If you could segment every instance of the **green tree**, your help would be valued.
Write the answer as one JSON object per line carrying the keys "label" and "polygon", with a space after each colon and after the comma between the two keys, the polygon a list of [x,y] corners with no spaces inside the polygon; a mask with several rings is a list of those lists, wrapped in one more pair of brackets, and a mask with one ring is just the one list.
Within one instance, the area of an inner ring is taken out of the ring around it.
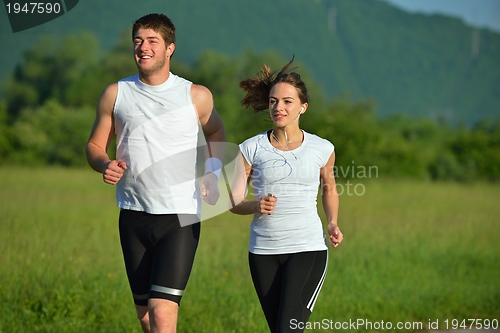
{"label": "green tree", "polygon": [[89,65],[85,71],[66,88],[64,103],[71,106],[96,105],[100,95],[107,85],[117,82],[118,80],[135,74],[137,71],[133,56],[133,45],[129,30],[122,32],[115,46],[103,54],[99,56],[99,60]]}
{"label": "green tree", "polygon": [[314,113],[308,115],[308,127],[314,133],[331,141],[335,146],[337,175],[339,180],[356,178],[357,172],[363,169],[376,168],[380,169],[380,156],[378,153],[378,146],[382,144],[383,138],[380,127],[374,114],[375,103],[371,100],[352,101],[348,93],[334,99],[324,112]]}
{"label": "green tree", "polygon": [[8,124],[8,120],[7,105],[6,101],[2,100],[0,103],[0,161],[5,161],[8,156],[12,150],[12,131]]}
{"label": "green tree", "polygon": [[8,113],[14,118],[18,116],[23,108],[42,105],[45,101],[52,98],[58,100],[64,104],[68,103],[67,89],[87,71],[92,68],[98,57],[98,42],[96,37],[84,32],[78,35],[69,35],[63,38],[61,42],[56,41],[54,37],[46,36],[24,53],[24,62],[16,67],[12,77],[6,85],[6,95],[8,106]]}
{"label": "green tree", "polygon": [[486,180],[495,181],[500,180],[500,120],[493,123],[485,120],[474,127],[470,130],[462,128],[458,130],[452,141],[449,144],[449,149],[463,170],[463,175],[461,180],[474,180],[478,178]]}
{"label": "green tree", "polygon": [[85,147],[94,118],[95,112],[92,107],[72,108],[65,107],[55,100],[48,100],[42,107],[24,109],[13,125],[13,144],[15,149],[10,156],[10,160],[19,163],[31,165],[55,165],[72,166],[85,165]]}

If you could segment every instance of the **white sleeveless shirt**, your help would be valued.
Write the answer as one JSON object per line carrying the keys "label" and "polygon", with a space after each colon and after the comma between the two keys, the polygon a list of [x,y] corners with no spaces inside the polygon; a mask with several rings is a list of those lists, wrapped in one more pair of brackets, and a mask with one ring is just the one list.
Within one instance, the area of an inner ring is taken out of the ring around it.
{"label": "white sleeveless shirt", "polygon": [[114,120],[117,144],[116,158],[126,161],[127,169],[116,187],[117,205],[123,209],[142,211],[153,214],[199,214],[201,205],[197,179],[196,164],[199,128],[199,119],[190,95],[191,82],[170,73],[168,80],[161,85],[151,86],[141,82],[137,74],[118,81],[118,91],[114,109]]}
{"label": "white sleeveless shirt", "polygon": [[252,169],[250,178],[255,200],[260,200],[261,197],[270,193],[279,198],[272,215],[255,213],[251,226],[249,252],[256,254],[280,254],[326,250],[327,248],[321,220],[317,211],[317,203],[318,189],[320,185],[320,169],[325,166],[334,150],[334,145],[327,140],[306,132],[301,146],[290,151],[282,151],[274,148],[271,144],[265,131],[245,141],[240,145],[240,151]]}

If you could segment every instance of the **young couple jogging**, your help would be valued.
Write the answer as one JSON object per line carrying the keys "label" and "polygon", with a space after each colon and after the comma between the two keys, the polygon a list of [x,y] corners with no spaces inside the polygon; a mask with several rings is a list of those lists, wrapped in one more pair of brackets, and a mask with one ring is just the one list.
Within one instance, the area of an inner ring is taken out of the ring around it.
{"label": "young couple jogging", "polygon": [[[134,57],[139,73],[107,86],[98,101],[96,117],[86,149],[87,158],[91,167],[101,174],[105,183],[116,186],[117,203],[119,208],[119,231],[125,266],[137,314],[144,332],[176,332],[179,305],[190,275],[200,235],[200,219],[201,199],[213,206],[219,198],[218,180],[221,174],[225,137],[223,123],[215,108],[210,90],[173,74],[170,70],[170,61],[175,49],[175,25],[164,14],[149,14],[134,22],[132,32]],[[337,224],[339,200],[337,195],[333,170],[335,159],[334,146],[328,141],[299,129],[299,119],[309,108],[309,97],[306,86],[297,73],[287,71],[291,63],[274,73],[265,65],[255,78],[245,78],[239,86],[247,93],[241,103],[255,112],[269,111],[274,127],[241,143],[231,187],[230,211],[236,214],[252,215],[248,261],[255,289],[271,332],[298,332],[290,327],[290,321],[307,322],[325,278],[327,266],[327,243],[336,248],[344,238]],[[205,168],[201,182],[197,181],[197,162],[200,144],[200,133],[205,140]],[[317,212],[316,198],[320,187],[323,205],[328,222],[328,237],[324,236],[322,224]],[[116,159],[109,158],[108,147],[116,136]],[[246,200],[248,183],[253,187],[254,200]]]}

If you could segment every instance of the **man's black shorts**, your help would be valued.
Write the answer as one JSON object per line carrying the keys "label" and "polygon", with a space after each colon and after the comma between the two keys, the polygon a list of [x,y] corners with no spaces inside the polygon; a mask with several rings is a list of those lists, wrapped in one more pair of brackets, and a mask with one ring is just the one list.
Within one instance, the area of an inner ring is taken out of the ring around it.
{"label": "man's black shorts", "polygon": [[143,212],[122,209],[120,213],[119,224],[120,239],[128,278],[135,304],[140,305],[148,305],[148,298],[160,298],[169,300],[179,304],[191,271],[200,235],[200,222],[181,227],[177,214],[156,215]]}

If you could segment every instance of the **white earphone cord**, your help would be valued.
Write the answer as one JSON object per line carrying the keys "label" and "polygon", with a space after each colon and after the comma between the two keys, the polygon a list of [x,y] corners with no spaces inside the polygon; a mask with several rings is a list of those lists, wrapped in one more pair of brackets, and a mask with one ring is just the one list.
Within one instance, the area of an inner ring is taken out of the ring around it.
{"label": "white earphone cord", "polygon": [[[285,148],[289,150],[288,147],[288,143],[292,143],[288,141],[288,137],[286,131],[286,127],[292,123],[293,122],[297,121],[302,113],[303,113],[304,109],[302,106],[301,110],[295,119],[291,122],[285,126],[284,132],[286,143],[287,148]],[[275,138],[276,140],[276,137]]]}

